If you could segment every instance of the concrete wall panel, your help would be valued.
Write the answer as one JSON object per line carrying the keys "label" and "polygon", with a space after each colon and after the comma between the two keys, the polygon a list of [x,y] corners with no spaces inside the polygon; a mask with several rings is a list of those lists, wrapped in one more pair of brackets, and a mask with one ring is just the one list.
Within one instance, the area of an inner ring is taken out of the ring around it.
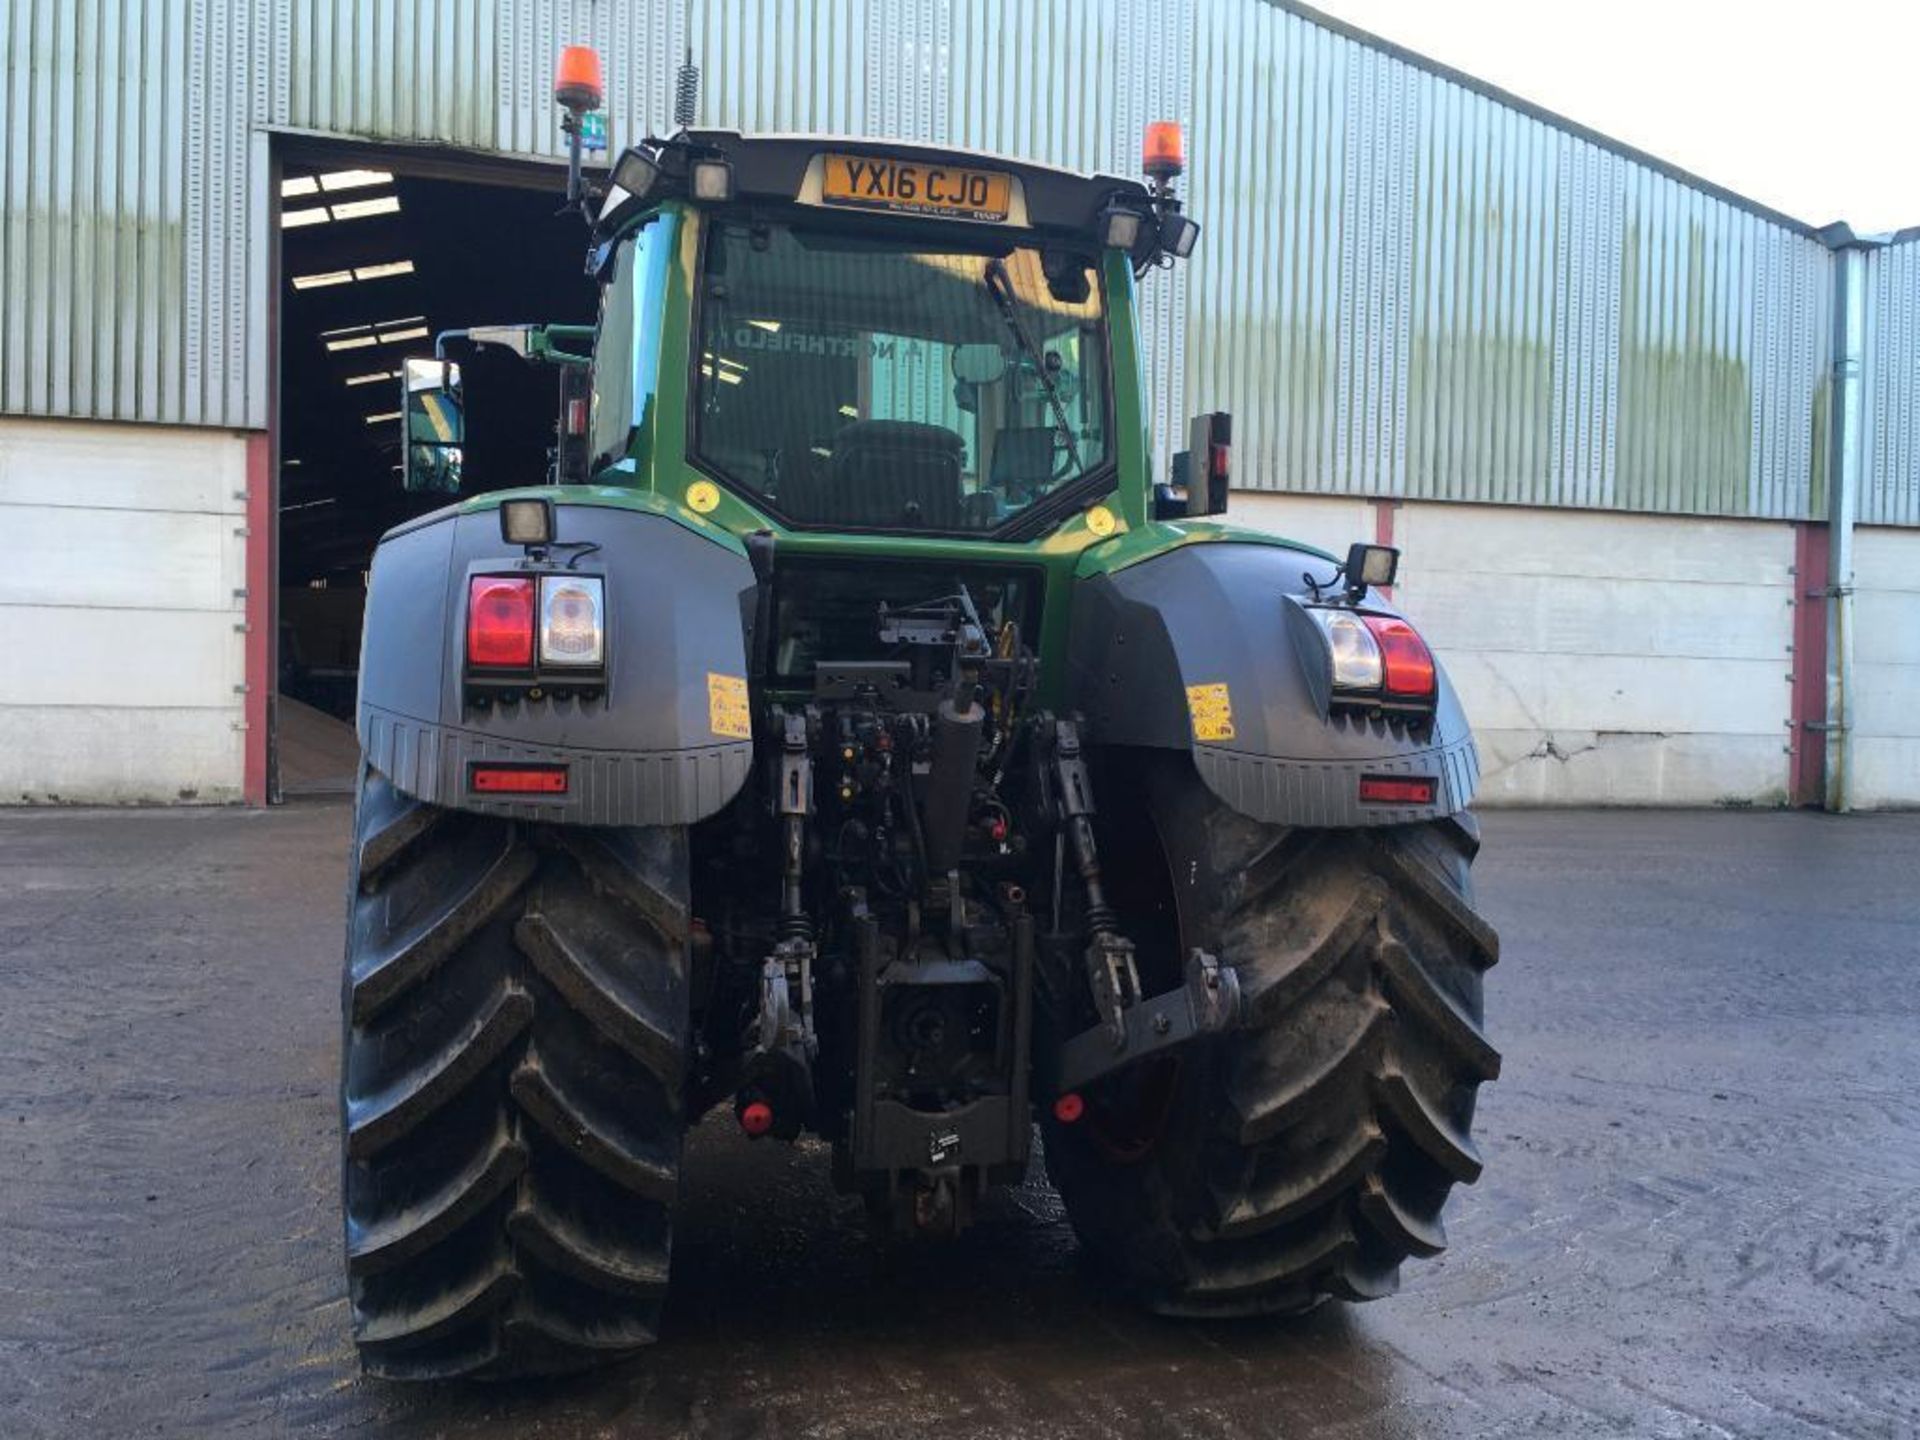
{"label": "concrete wall panel", "polygon": [[1350,543],[1375,539],[1375,513],[1373,504],[1367,500],[1341,496],[1286,495],[1235,491],[1230,498],[1230,521],[1313,545],[1335,556],[1344,556]]}
{"label": "concrete wall panel", "polygon": [[1858,809],[1920,805],[1920,531],[1874,527],[1855,531],[1855,711],[1853,731],[1852,802]]}
{"label": "concrete wall panel", "polygon": [[243,782],[246,586],[246,439],[228,432],[0,419],[0,519],[15,556],[0,574],[0,625],[12,642],[8,663],[0,669],[0,799],[36,802],[228,801],[240,798]]}
{"label": "concrete wall panel", "polygon": [[6,507],[11,559],[0,571],[0,605],[40,605],[67,608],[131,608],[214,612],[229,621],[236,589],[244,585],[243,555],[233,543],[236,518],[207,513],[101,509],[88,507],[15,505]]}
{"label": "concrete wall panel", "polygon": [[[1392,533],[1404,556],[1396,596],[1428,638],[1459,688],[1482,745],[1482,803],[1651,804],[1775,804],[1784,798],[1790,669],[1792,529],[1780,524],[1408,503],[1394,508]],[[1320,499],[1298,506],[1290,497],[1245,504],[1235,495],[1236,518],[1282,534],[1331,529],[1342,522],[1371,536],[1371,513],[1338,516]]]}
{"label": "concrete wall panel", "polygon": [[225,708],[141,708],[124,705],[19,707],[0,703],[0,803],[56,804],[231,803],[240,801],[244,733],[234,727],[235,711]]}

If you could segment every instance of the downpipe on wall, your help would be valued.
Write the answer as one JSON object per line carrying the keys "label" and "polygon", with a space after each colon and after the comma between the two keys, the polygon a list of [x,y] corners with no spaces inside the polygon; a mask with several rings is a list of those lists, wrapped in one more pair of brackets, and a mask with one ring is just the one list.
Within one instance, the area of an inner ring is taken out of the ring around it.
{"label": "downpipe on wall", "polygon": [[1828,595],[1828,659],[1825,764],[1825,809],[1841,814],[1851,809],[1852,729],[1854,701],[1853,631],[1853,535],[1864,456],[1864,382],[1867,318],[1866,291],[1868,245],[1849,237],[1836,248],[1832,406],[1833,423],[1828,503],[1830,553]]}

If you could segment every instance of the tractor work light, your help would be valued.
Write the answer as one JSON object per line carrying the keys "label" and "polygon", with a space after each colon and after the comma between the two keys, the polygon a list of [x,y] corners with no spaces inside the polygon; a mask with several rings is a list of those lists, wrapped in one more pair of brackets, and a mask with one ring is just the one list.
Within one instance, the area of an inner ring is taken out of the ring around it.
{"label": "tractor work light", "polygon": [[1350,546],[1342,572],[1349,592],[1356,600],[1364,595],[1370,587],[1390,587],[1396,579],[1399,552],[1395,547],[1357,542]]}
{"label": "tractor work light", "polygon": [[659,164],[654,157],[641,149],[630,148],[623,152],[613,169],[609,186],[601,205],[601,215],[609,216],[631,201],[645,199],[651,192],[660,174]]}
{"label": "tractor work light", "polygon": [[604,592],[602,579],[567,575],[545,575],[539,581],[539,656],[542,666],[597,667],[604,662]]}
{"label": "tractor work light", "polygon": [[1142,216],[1136,211],[1115,208],[1107,211],[1103,218],[1103,243],[1106,247],[1131,252],[1138,240],[1142,225]]}
{"label": "tractor work light", "polygon": [[1183,215],[1176,213],[1168,213],[1161,218],[1159,238],[1162,249],[1176,258],[1183,259],[1190,257],[1196,245],[1200,231],[1198,223]]}
{"label": "tractor work light", "polygon": [[478,576],[470,578],[467,621],[467,660],[472,667],[526,669],[532,666],[534,649],[534,580],[522,576]]}
{"label": "tractor work light", "polygon": [[701,201],[719,203],[730,200],[733,192],[733,173],[731,165],[724,160],[708,159],[695,162],[691,167],[690,178],[691,191],[694,198]]}
{"label": "tractor work light", "polygon": [[544,546],[553,543],[555,531],[554,509],[548,500],[541,498],[507,500],[502,502],[499,513],[502,540],[506,543],[523,546]]}

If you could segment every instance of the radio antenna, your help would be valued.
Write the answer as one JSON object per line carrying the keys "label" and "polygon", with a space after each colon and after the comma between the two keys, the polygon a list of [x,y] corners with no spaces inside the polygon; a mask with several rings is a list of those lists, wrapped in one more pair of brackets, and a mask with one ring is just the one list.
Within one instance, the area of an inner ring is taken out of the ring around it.
{"label": "radio antenna", "polygon": [[677,129],[686,130],[693,128],[698,116],[700,70],[694,63],[690,45],[686,52],[686,59],[677,74],[673,117]]}

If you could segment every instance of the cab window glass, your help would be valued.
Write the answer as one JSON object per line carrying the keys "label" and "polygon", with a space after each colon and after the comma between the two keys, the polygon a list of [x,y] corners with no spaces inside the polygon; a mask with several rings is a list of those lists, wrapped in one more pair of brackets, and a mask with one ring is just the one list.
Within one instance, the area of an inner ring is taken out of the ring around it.
{"label": "cab window glass", "polygon": [[705,465],[797,525],[990,533],[1055,492],[1107,466],[1111,449],[1103,297],[1092,257],[1017,246],[978,250],[941,249],[777,226],[719,223],[710,231],[701,298],[700,343],[695,361],[696,453]]}
{"label": "cab window glass", "polygon": [[614,255],[612,273],[604,288],[595,344],[590,427],[595,469],[625,455],[630,430],[644,420],[646,407],[654,394],[661,278],[655,259],[664,259],[663,222],[654,219],[621,242]]}

